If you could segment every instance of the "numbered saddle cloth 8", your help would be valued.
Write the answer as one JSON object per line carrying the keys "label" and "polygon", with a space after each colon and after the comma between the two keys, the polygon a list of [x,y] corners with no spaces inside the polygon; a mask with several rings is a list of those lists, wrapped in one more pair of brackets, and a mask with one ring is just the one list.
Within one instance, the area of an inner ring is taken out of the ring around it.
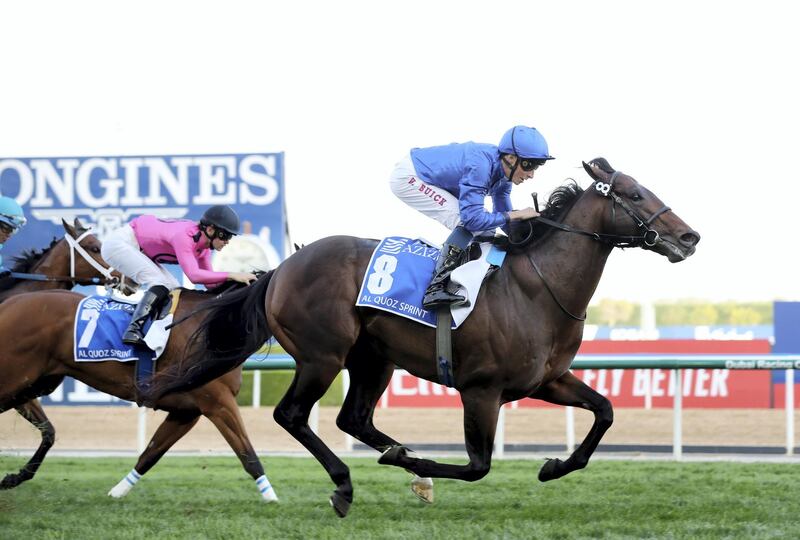
{"label": "numbered saddle cloth 8", "polygon": [[[440,249],[422,239],[414,239],[403,237],[387,237],[379,243],[372,255],[355,305],[383,310],[432,327],[436,327],[436,313],[422,308],[422,299],[433,274]],[[474,307],[480,286],[490,267],[502,264],[504,253],[496,251],[489,243],[481,245],[481,257],[465,264],[453,271],[450,282],[462,288],[458,291],[467,298],[466,304],[450,307],[453,318],[453,328],[457,328],[467,317]]]}
{"label": "numbered saddle cloth 8", "polygon": [[145,341],[155,352],[144,347],[135,347],[122,343],[121,338],[131,320],[136,304],[118,300],[104,296],[90,296],[81,300],[77,308],[75,320],[74,345],[74,357],[76,362],[120,361],[120,362],[137,361],[147,355],[144,359],[157,358],[163,350],[167,335],[159,335],[159,342],[163,340],[159,347],[153,347],[151,335],[163,332],[162,325],[166,320],[146,323],[144,329]]}

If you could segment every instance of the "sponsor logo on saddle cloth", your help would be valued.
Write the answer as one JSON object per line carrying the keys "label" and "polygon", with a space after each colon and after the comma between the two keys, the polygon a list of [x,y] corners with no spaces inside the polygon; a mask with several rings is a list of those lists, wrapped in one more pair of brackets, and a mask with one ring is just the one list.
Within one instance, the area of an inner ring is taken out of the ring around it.
{"label": "sponsor logo on saddle cloth", "polygon": [[[355,306],[375,308],[408,318],[431,327],[436,327],[436,313],[422,308],[422,299],[433,274],[440,249],[425,240],[402,237],[387,237],[380,242],[373,253],[363,280]],[[490,268],[502,266],[505,253],[488,243],[481,243],[481,257],[464,264],[451,273],[451,287],[458,288],[460,294],[465,295],[467,302],[450,308],[453,318],[452,328],[458,328],[472,311],[482,282]]]}
{"label": "sponsor logo on saddle cloth", "polygon": [[131,319],[136,304],[104,296],[92,296],[82,299],[78,306],[75,319],[74,348],[74,357],[76,362],[118,361],[122,362],[157,359],[166,347],[169,331],[164,328],[172,322],[174,307],[177,303],[177,298],[173,297],[173,309],[167,317],[154,321],[148,321],[144,326],[145,342],[149,348],[132,346],[122,343],[121,339]]}

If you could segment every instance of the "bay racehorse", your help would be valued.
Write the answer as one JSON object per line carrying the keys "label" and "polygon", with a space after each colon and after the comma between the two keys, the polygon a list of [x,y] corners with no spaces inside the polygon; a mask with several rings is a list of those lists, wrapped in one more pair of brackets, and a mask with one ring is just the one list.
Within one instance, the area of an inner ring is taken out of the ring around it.
{"label": "bay racehorse", "polygon": [[[54,239],[50,246],[40,251],[29,249],[14,259],[14,264],[7,276],[0,279],[0,303],[13,296],[27,292],[57,289],[69,289],[76,285],[89,285],[100,284],[125,290],[129,283],[117,273],[112,272],[100,255],[100,241],[75,218],[73,226],[62,220],[65,236],[60,239]],[[55,440],[55,429],[37,399],[32,399],[15,407],[19,414],[40,431],[41,442],[34,454],[18,473],[8,474],[0,482],[0,489],[9,489],[33,477]]]}
{"label": "bay racehorse", "polygon": [[594,413],[594,423],[584,440],[566,460],[548,459],[540,470],[539,480],[548,481],[584,467],[614,418],[610,402],[571,373],[569,368],[582,340],[585,312],[602,274],[607,258],[615,246],[644,248],[677,263],[692,255],[701,237],[650,191],[628,175],[616,171],[600,157],[583,166],[594,182],[585,192],[574,181],[553,191],[540,218],[523,224],[521,233],[512,233],[511,246],[503,266],[486,280],[472,314],[453,334],[454,385],[462,399],[468,464],[459,466],[420,458],[373,425],[373,412],[396,366],[427,380],[436,381],[435,330],[386,312],[355,306],[359,289],[377,241],[341,236],[325,238],[302,248],[244,292],[231,294],[209,304],[209,311],[194,340],[201,345],[180,364],[156,377],[149,399],[202,384],[239,364],[272,334],[297,363],[293,382],[273,413],[275,419],[319,460],[337,486],[330,500],[338,516],[345,516],[352,501],[353,491],[348,467],[310,429],[307,422],[310,410],[343,368],[349,369],[350,387],[336,423],[342,430],[382,453],[378,462],[402,467],[421,477],[453,478],[475,482],[489,472],[499,408],[505,403],[529,397],[565,406],[581,407]]}
{"label": "bay racehorse", "polygon": [[[98,390],[129,401],[136,400],[135,363],[107,362],[75,362],[73,350],[76,309],[84,295],[67,291],[43,291],[13,296],[0,305],[0,413],[12,408],[36,407],[42,421],[47,421],[35,398],[49,394],[58,387],[66,375],[75,378]],[[168,411],[167,416],[157,429],[131,474],[122,479],[108,494],[114,497],[126,496],[134,484],[125,479],[135,474],[136,479],[150,470],[167,451],[196,424],[201,415],[206,416],[218,429],[240,460],[245,470],[254,479],[263,499],[269,503],[278,500],[265,475],[263,467],[248,437],[236,400],[241,384],[242,369],[235,369],[191,392],[170,395],[152,404],[154,408]],[[200,323],[199,318],[190,317],[173,328],[167,347],[157,362],[158,370],[178,360],[184,352],[188,337]],[[54,432],[51,425],[43,435],[48,441],[19,473],[6,475],[2,488],[11,488],[32,477],[51,445]],[[183,290],[175,318],[179,320],[220,291],[210,292]]]}

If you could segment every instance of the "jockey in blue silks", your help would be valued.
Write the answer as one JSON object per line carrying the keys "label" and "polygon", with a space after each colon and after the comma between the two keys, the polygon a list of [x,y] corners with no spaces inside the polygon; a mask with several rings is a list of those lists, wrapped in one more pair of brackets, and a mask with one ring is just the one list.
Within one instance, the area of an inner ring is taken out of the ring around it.
{"label": "jockey in blue silks", "polygon": [[[12,198],[4,196],[0,196],[0,249],[1,251],[6,241],[22,227],[25,225],[26,221],[22,207]],[[4,274],[8,274],[8,270],[3,267],[2,258],[0,254],[0,278]]]}
{"label": "jockey in blue silks", "polygon": [[[424,148],[415,148],[397,164],[390,178],[391,190],[406,204],[441,223],[452,231],[443,245],[432,279],[423,298],[423,306],[427,309],[435,309],[464,300],[462,296],[448,292],[446,287],[451,272],[461,264],[464,252],[473,235],[508,225],[512,221],[529,219],[539,215],[533,208],[512,211],[510,197],[511,187],[532,178],[537,168],[553,158],[549,153],[546,140],[535,128],[520,125],[510,129],[503,135],[498,146],[471,142]],[[493,212],[487,211],[483,202],[488,194],[493,198]]]}

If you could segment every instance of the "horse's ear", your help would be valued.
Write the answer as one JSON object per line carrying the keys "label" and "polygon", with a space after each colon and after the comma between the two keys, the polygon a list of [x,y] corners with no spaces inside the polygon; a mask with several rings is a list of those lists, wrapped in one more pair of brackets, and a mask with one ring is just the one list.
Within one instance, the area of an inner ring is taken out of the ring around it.
{"label": "horse's ear", "polygon": [[583,162],[583,166],[587,173],[596,181],[606,181],[609,175],[615,172],[613,168],[605,158],[599,157],[590,161],[589,163]]}
{"label": "horse's ear", "polygon": [[87,228],[83,226],[79,219],[80,218],[75,217],[74,222],[74,227],[78,235],[82,234],[87,230],[89,230]]}
{"label": "horse's ear", "polygon": [[72,236],[75,237],[77,236],[73,227],[71,226],[62,218],[62,225],[65,231]]}

